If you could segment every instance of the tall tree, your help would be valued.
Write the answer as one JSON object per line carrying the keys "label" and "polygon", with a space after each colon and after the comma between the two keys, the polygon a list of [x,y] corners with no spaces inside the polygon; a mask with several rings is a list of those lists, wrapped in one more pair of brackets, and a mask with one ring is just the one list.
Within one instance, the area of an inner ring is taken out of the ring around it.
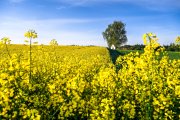
{"label": "tall tree", "polygon": [[127,42],[126,32],[125,28],[125,24],[123,22],[119,21],[114,21],[113,24],[108,25],[108,28],[101,34],[103,34],[103,38],[107,41],[108,47],[110,47],[114,45],[116,48],[121,46],[123,44]]}

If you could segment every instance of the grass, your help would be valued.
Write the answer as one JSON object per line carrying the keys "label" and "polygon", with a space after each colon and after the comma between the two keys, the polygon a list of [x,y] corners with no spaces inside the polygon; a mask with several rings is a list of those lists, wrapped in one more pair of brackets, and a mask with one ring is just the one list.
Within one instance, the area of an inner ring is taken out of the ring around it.
{"label": "grass", "polygon": [[[120,56],[122,56],[128,54],[132,52],[136,52],[143,53],[143,50],[114,50],[108,49],[109,51],[110,56],[113,63],[115,63],[117,58]],[[177,59],[175,60],[180,59],[180,52],[167,51],[168,55],[171,60],[175,59]]]}
{"label": "grass", "polygon": [[[168,54],[170,59],[180,59],[180,52],[167,51]],[[136,52],[143,53],[143,50],[116,50],[122,55],[123,55],[127,54],[131,52]]]}
{"label": "grass", "polygon": [[177,52],[167,51],[168,55],[169,55],[170,59],[180,59],[180,52]]}

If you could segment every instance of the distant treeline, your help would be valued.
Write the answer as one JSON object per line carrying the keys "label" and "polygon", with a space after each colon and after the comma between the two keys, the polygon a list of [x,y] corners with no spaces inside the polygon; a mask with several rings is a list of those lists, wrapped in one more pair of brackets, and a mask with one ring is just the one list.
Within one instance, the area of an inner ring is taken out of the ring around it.
{"label": "distant treeline", "polygon": [[164,45],[164,46],[167,52],[168,51],[180,51],[180,44],[175,44],[173,43],[169,45]]}
{"label": "distant treeline", "polygon": [[[146,45],[141,44],[137,44],[135,45],[125,45],[118,48],[118,49],[123,50],[143,50],[145,46]],[[165,46],[165,50],[168,51],[180,51],[180,45],[172,43],[173,44],[167,45],[163,45],[164,48]]]}

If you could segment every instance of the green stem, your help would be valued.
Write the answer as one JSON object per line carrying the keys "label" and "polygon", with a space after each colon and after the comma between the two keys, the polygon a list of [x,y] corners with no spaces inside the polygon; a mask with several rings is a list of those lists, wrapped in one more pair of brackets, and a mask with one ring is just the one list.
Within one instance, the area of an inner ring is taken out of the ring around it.
{"label": "green stem", "polygon": [[32,55],[31,51],[32,47],[31,45],[32,43],[31,42],[32,38],[30,38],[30,57],[29,55],[30,59],[30,83],[31,81],[31,64],[32,60],[31,53]]}
{"label": "green stem", "polygon": [[[150,73],[151,78],[150,76],[150,91],[149,104],[149,108],[150,106],[149,111],[149,120],[152,120],[153,118],[153,110],[152,106],[153,98],[152,93],[153,95],[152,91],[153,87],[153,80],[152,75],[153,77],[153,71]],[[149,38],[150,42],[150,50],[152,53],[152,57],[150,62],[151,62],[150,66],[151,68],[152,71],[153,69],[153,63],[154,51],[151,50],[153,50],[152,45],[152,40],[153,39]]]}
{"label": "green stem", "polygon": [[8,54],[11,60],[11,56],[8,48],[6,43],[5,42],[6,49]]}

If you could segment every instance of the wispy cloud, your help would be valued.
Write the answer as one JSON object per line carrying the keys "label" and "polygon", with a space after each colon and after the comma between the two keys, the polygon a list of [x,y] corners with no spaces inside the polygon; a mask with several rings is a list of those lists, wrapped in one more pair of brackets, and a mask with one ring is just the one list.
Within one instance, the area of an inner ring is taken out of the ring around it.
{"label": "wispy cloud", "polygon": [[22,44],[25,38],[24,38],[23,34],[29,29],[33,29],[37,31],[38,35],[38,39],[34,41],[38,41],[39,43],[48,44],[50,40],[54,38],[57,39],[58,43],[64,45],[74,45],[72,44],[79,45],[91,45],[106,46],[106,42],[103,39],[101,33],[99,33],[95,30],[89,29],[91,30],[84,30],[77,28],[76,29],[76,30],[66,28],[66,25],[71,25],[73,26],[79,24],[81,27],[81,24],[88,24],[94,21],[96,21],[96,19],[92,20],[86,19],[63,19],[35,20],[28,20],[30,21],[19,19],[14,19],[12,22],[12,19],[7,19],[9,20],[4,20],[4,22],[0,22],[0,38],[7,36],[10,37],[13,43],[20,43]]}
{"label": "wispy cloud", "polygon": [[7,0],[11,3],[20,3],[26,0]]}
{"label": "wispy cloud", "polygon": [[[91,19],[53,19],[31,20],[26,20],[13,18],[4,19],[3,22],[0,22],[0,38],[7,36],[11,38],[14,43],[23,43],[24,39],[23,33],[27,31],[29,29],[35,29],[37,32],[39,36],[37,40],[39,43],[48,44],[50,40],[54,38],[58,40],[59,44],[68,45],[76,44],[77,45],[93,45],[106,46],[106,42],[103,40],[102,33],[104,31],[108,24],[112,22],[113,18],[95,19],[97,18]],[[136,24],[131,23],[131,21],[129,21],[126,27],[128,40],[128,44],[142,44],[142,35],[147,32],[152,32],[156,33],[160,40],[158,41],[162,44],[168,44],[174,42],[174,39],[179,33],[178,29],[170,26],[166,30],[167,26],[163,26],[153,25],[152,24],[146,25],[146,29],[145,30],[144,25]],[[132,17],[127,17],[126,20],[134,20],[138,21],[144,18]],[[101,24],[103,23],[102,27],[97,29],[97,24]],[[95,26],[96,24],[96,27],[87,28],[83,26]],[[74,26],[78,26],[77,28]]]}
{"label": "wispy cloud", "polygon": [[66,9],[68,7],[66,6],[59,6],[55,8],[58,10]]}
{"label": "wispy cloud", "polygon": [[155,10],[166,10],[179,8],[180,10],[180,0],[157,0],[159,1],[155,0],[54,0],[56,1],[67,5],[68,7],[68,5],[72,7],[83,6],[94,4],[109,3],[123,3],[121,2],[131,4],[138,5],[142,7],[144,7],[148,9]]}
{"label": "wispy cloud", "polygon": [[175,39],[179,33],[178,29],[169,26],[169,29],[167,29],[167,26],[150,25],[145,27],[143,26],[138,26],[140,27],[134,26],[127,26],[127,31],[128,43],[126,44],[143,44],[142,35],[146,33],[151,32],[155,33],[159,39],[158,42],[162,45],[167,45],[174,42],[175,40]]}
{"label": "wispy cloud", "polygon": [[94,1],[84,0],[54,0],[61,3],[72,5],[75,6],[77,6],[89,3],[89,2],[93,2]]}

